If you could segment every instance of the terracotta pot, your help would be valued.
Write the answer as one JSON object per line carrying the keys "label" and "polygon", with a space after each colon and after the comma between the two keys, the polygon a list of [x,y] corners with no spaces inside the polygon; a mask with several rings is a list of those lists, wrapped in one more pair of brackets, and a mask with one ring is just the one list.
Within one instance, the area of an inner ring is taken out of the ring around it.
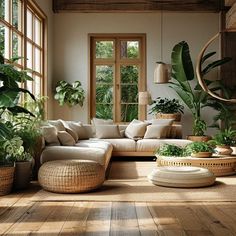
{"label": "terracotta pot", "polygon": [[196,153],[192,153],[191,155],[192,157],[203,158],[208,158],[212,156],[212,152],[200,152]]}
{"label": "terracotta pot", "polygon": [[22,189],[23,189],[27,188],[30,182],[31,173],[32,173],[31,169],[32,167],[32,163],[29,161],[24,161],[22,162],[16,162],[15,165],[15,173],[14,177],[13,188],[17,190]]}
{"label": "terracotta pot", "polygon": [[233,150],[230,146],[226,145],[217,145],[215,149],[216,153],[220,155],[231,155],[233,151]]}
{"label": "terracotta pot", "polygon": [[206,142],[210,140],[212,138],[209,136],[202,136],[188,135],[187,138],[189,140],[197,142]]}
{"label": "terracotta pot", "polygon": [[180,122],[181,120],[181,113],[175,113],[171,114],[163,113],[157,113],[156,115],[156,119],[172,119],[177,122]]}

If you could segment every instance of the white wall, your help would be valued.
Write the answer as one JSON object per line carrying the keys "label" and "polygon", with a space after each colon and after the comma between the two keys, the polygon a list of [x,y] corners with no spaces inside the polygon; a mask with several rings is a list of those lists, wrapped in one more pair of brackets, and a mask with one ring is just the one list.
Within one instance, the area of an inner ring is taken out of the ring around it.
{"label": "white wall", "polygon": [[[108,13],[104,14],[90,14],[65,13],[63,14],[54,14],[54,48],[53,53],[54,57],[53,76],[53,87],[58,80],[63,79],[72,82],[80,79],[88,95],[88,82],[89,78],[88,69],[88,51],[88,33],[146,33],[147,37],[147,86],[153,97],[162,96],[172,98],[176,96],[174,91],[166,85],[157,85],[153,84],[153,74],[155,62],[161,59],[160,56],[161,41],[160,30],[160,13],[133,13],[129,14],[121,13],[112,14]],[[218,18],[218,14],[200,13],[163,13],[163,61],[170,64],[170,57],[173,46],[177,43],[183,40],[187,41],[189,44],[193,61],[194,61],[199,51],[206,41],[219,30]],[[80,120],[84,122],[88,122],[88,99],[82,108],[78,107],[73,109],[69,109],[65,107],[60,107],[54,101],[54,118],[60,118],[72,120]],[[192,122],[191,117],[187,109],[185,109],[185,115],[183,120],[184,130],[184,134],[191,133]],[[218,51],[218,44],[213,45],[213,50]],[[204,116],[210,120],[209,111],[207,111]]]}
{"label": "white wall", "polygon": [[48,40],[47,49],[46,55],[48,64],[47,77],[47,82],[48,80],[47,87],[47,93],[49,97],[47,111],[47,115],[48,119],[52,119],[53,117],[53,110],[52,103],[53,105],[52,85],[53,77],[54,79],[53,72],[53,39],[54,41],[53,32],[53,25],[54,15],[52,9],[52,0],[35,0],[35,1],[48,18],[46,19],[47,25],[47,36]]}

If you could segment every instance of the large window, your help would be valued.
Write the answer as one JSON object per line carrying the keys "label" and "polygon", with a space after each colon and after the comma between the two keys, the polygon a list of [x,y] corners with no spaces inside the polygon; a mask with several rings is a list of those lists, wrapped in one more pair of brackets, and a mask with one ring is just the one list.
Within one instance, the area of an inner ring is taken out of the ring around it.
{"label": "large window", "polygon": [[112,119],[116,122],[128,122],[134,119],[145,119],[146,108],[138,104],[138,91],[144,91],[146,87],[145,68],[145,35],[123,35],[90,35],[91,55],[91,75],[90,88],[91,92],[90,109],[90,118],[94,117],[108,119]]}
{"label": "large window", "polygon": [[33,1],[25,0],[0,0],[0,50],[6,59],[17,57],[22,57],[17,62],[16,66],[20,69],[28,69],[29,75],[35,79],[31,82],[27,82],[24,86],[34,94],[37,96],[45,95],[44,90],[45,92],[45,81],[46,77],[45,72],[45,62],[44,58],[45,48],[45,16],[43,13]]}

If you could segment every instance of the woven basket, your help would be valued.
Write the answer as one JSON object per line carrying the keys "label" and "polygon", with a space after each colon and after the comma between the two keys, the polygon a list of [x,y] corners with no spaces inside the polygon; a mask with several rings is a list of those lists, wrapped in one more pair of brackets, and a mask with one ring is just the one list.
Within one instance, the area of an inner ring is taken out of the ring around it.
{"label": "woven basket", "polygon": [[169,113],[171,114],[163,113],[157,113],[156,115],[156,119],[172,119],[177,122],[180,122],[181,120],[181,113]]}
{"label": "woven basket", "polygon": [[39,170],[38,179],[39,183],[44,189],[52,192],[65,193],[77,193],[90,191],[99,188],[103,183],[105,179],[105,171],[103,166],[96,162],[87,160],[60,160],[56,161],[52,161],[44,163]]}
{"label": "woven basket", "polygon": [[0,166],[0,196],[6,195],[10,193],[12,188],[14,176],[14,173],[15,167],[11,166],[7,167],[3,166]]}

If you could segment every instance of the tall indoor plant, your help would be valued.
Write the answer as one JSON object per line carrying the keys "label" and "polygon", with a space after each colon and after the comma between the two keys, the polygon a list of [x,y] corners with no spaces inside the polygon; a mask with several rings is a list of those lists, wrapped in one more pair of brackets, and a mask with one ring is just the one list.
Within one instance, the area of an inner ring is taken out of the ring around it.
{"label": "tall indoor plant", "polygon": [[[171,76],[174,81],[175,82],[171,82],[171,86],[176,92],[191,112],[194,120],[193,125],[193,136],[204,136],[207,126],[205,121],[203,120],[201,111],[204,106],[207,102],[208,98],[208,94],[202,90],[195,78],[194,71],[189,49],[187,42],[183,41],[174,46],[171,56],[172,71]],[[211,71],[212,69],[225,63],[229,61],[229,58],[224,58],[207,64],[203,70],[203,74],[205,75]],[[221,87],[219,81],[213,81],[215,82],[205,80],[207,84],[212,86],[215,91],[219,90]],[[211,52],[206,54],[201,63],[203,64],[208,59],[215,54],[215,52]]]}
{"label": "tall indoor plant", "polygon": [[[32,80],[32,78],[28,76],[26,70],[19,71],[15,68],[14,63],[17,59],[11,60],[5,62],[3,55],[0,54],[0,111],[0,143],[1,141],[0,155],[2,162],[0,166],[0,193],[5,194],[9,193],[11,186],[8,187],[7,191],[1,191],[3,186],[6,186],[1,184],[1,178],[9,166],[9,159],[11,164],[14,158],[19,155],[23,154],[24,150],[22,138],[14,132],[14,125],[11,118],[21,113],[28,114],[33,117],[33,114],[29,111],[20,105],[20,95],[24,94],[28,94],[34,100],[35,98],[31,92],[25,89],[18,86],[28,80]],[[14,169],[13,165],[10,166]],[[14,180],[11,179],[10,182]]]}

